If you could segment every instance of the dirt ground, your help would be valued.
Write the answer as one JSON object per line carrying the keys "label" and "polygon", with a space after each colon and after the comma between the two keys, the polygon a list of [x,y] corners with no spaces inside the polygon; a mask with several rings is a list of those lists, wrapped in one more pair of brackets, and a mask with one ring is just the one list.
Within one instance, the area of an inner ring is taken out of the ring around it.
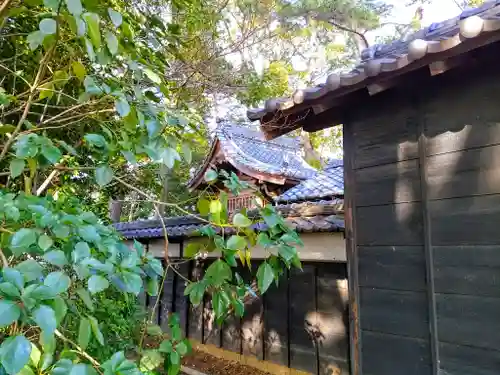
{"label": "dirt ground", "polygon": [[233,361],[229,361],[221,359],[200,351],[193,350],[193,353],[183,359],[183,365],[185,366],[210,375],[272,375],[268,373],[260,371],[252,367],[246,366]]}

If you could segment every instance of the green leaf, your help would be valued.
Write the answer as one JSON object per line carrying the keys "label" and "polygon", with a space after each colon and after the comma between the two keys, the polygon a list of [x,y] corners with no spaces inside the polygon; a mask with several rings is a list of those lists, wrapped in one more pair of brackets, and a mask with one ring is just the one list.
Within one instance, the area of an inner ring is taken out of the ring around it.
{"label": "green leaf", "polygon": [[79,329],[78,340],[78,344],[81,348],[85,350],[87,347],[90,341],[91,335],[91,325],[89,319],[82,317],[80,320]]}
{"label": "green leaf", "polygon": [[78,232],[78,234],[81,236],[84,241],[91,242],[99,242],[101,239],[101,237],[94,226],[92,225],[86,225],[79,227]]}
{"label": "green leaf", "polygon": [[27,40],[30,50],[34,51],[35,50],[43,43],[45,36],[41,31],[38,30],[31,33],[27,36]]}
{"label": "green leaf", "polygon": [[232,272],[228,264],[219,259],[214,262],[208,267],[204,279],[210,279],[215,286],[222,285],[226,281],[232,280]]}
{"label": "green leaf", "polygon": [[144,72],[149,79],[153,82],[157,84],[159,84],[161,83],[161,79],[159,75],[152,71],[151,69],[147,68],[143,70],[145,71]]}
{"label": "green leaf", "polygon": [[179,342],[176,346],[176,351],[182,356],[186,355],[188,352],[188,347],[186,343],[184,342]]}
{"label": "green leaf", "polygon": [[241,236],[237,235],[232,235],[227,241],[226,246],[228,249],[235,250],[242,250],[247,246],[247,242],[245,238]]}
{"label": "green leaf", "polygon": [[[85,48],[87,52],[87,55],[89,59],[91,62],[95,62],[96,58],[96,56],[92,43],[89,39],[85,38],[83,38],[85,44]],[[87,93],[91,94],[88,92],[87,92]]]}
{"label": "green leaf", "polygon": [[215,182],[213,181],[217,180],[218,176],[217,172],[212,169],[210,169],[205,173],[204,177],[205,181],[210,183],[211,182]]}
{"label": "green leaf", "polygon": [[144,372],[147,372],[152,371],[159,367],[162,362],[163,364],[163,357],[158,350],[146,350],[143,355],[140,361],[140,370]]}
{"label": "green leaf", "polygon": [[42,349],[45,353],[49,353],[53,354],[55,352],[56,346],[56,341],[54,335],[49,335],[41,334],[40,337],[39,342],[42,348]]}
{"label": "green leaf", "polygon": [[45,234],[43,234],[39,237],[38,241],[38,245],[44,252],[46,251],[53,245],[53,241],[51,237]]}
{"label": "green leaf", "polygon": [[108,13],[111,20],[115,27],[118,28],[122,23],[122,15],[118,12],[110,8],[108,8]]}
{"label": "green leaf", "polygon": [[[109,51],[112,55],[116,55],[118,51],[119,45],[116,35],[109,31],[107,31],[105,35],[105,38],[107,46]],[[125,118],[126,115],[121,116]]]}
{"label": "green leaf", "polygon": [[274,272],[272,267],[266,262],[263,262],[259,267],[257,273],[258,288],[262,294],[265,293],[273,281],[274,279]]}
{"label": "green leaf", "polygon": [[130,112],[130,106],[128,102],[124,97],[121,97],[115,101],[115,106],[116,110],[118,113],[122,118],[127,116]]}
{"label": "green leaf", "polygon": [[113,179],[113,170],[107,165],[102,165],[96,169],[95,174],[96,181],[100,186],[104,186],[110,183]]}
{"label": "green leaf", "polygon": [[89,278],[88,283],[88,290],[93,294],[103,291],[109,287],[109,283],[107,279],[99,275],[94,275]]}
{"label": "green leaf", "polygon": [[205,216],[207,216],[210,212],[210,201],[209,201],[205,199],[199,199],[197,202],[197,207],[200,214],[200,215]]}
{"label": "green leaf", "polygon": [[223,208],[222,204],[220,200],[212,200],[210,203],[210,213],[215,214],[219,213],[221,212]]}
{"label": "green leaf", "polygon": [[151,119],[146,121],[146,127],[148,134],[148,135],[150,138],[154,138],[158,136],[163,128],[161,124],[155,119]]}
{"label": "green leaf", "polygon": [[89,365],[83,364],[79,363],[81,364],[76,364],[71,367],[71,372],[70,370],[69,375],[97,375],[97,373],[93,367]]}
{"label": "green leaf", "polygon": [[168,168],[173,168],[176,160],[180,161],[180,157],[178,153],[175,149],[169,147],[163,150],[161,157],[164,165],[165,164]]}
{"label": "green leaf", "polygon": [[88,316],[88,318],[90,322],[92,330],[93,333],[100,345],[104,345],[104,338],[100,330],[98,322],[94,317],[90,316]]}
{"label": "green leaf", "polygon": [[173,365],[177,365],[180,364],[180,355],[176,351],[172,351],[170,354],[170,361]]}
{"label": "green leaf", "polygon": [[183,252],[183,256],[187,258],[191,258],[195,256],[204,246],[201,242],[190,242],[184,247]]}
{"label": "green leaf", "polygon": [[25,161],[22,159],[12,159],[10,163],[10,173],[12,178],[15,178],[22,174],[24,170],[25,166]]}
{"label": "green leaf", "polygon": [[57,23],[54,19],[48,18],[41,20],[39,24],[39,30],[45,35],[51,35],[56,33],[57,29]]}
{"label": "green leaf", "polygon": [[183,143],[182,146],[182,152],[184,156],[185,161],[189,164],[192,162],[192,151],[190,145],[186,143]]}
{"label": "green leaf", "polygon": [[85,305],[90,311],[94,311],[94,306],[92,300],[92,299],[89,293],[86,289],[80,288],[81,289],[77,289],[76,292],[79,296],[82,301],[83,301]]}
{"label": "green leaf", "polygon": [[37,346],[32,342],[31,344],[32,348],[32,350],[30,356],[30,365],[31,365],[35,368],[37,368],[40,361],[41,355],[41,353]]}
{"label": "green leaf", "polygon": [[1,124],[0,122],[0,134],[4,134],[11,133],[15,130],[15,126],[14,126],[10,124]]}
{"label": "green leaf", "polygon": [[47,334],[52,335],[54,332],[57,326],[56,318],[54,310],[50,307],[45,305],[40,305],[33,313],[33,319],[42,330]]}
{"label": "green leaf", "polygon": [[233,220],[233,224],[237,227],[247,227],[251,225],[252,223],[253,222],[244,215],[240,213],[238,213],[234,215]]}
{"label": "green leaf", "polygon": [[288,245],[284,244],[280,244],[278,248],[278,252],[281,257],[287,262],[290,262],[293,258],[293,257],[297,255],[297,251],[295,247]]}
{"label": "green leaf", "polygon": [[63,293],[63,292],[67,291],[71,283],[70,279],[67,275],[62,272],[52,272],[46,277],[44,281],[44,285],[50,288],[52,293],[57,294]]}
{"label": "green leaf", "polygon": [[52,353],[44,353],[41,357],[40,366],[39,366],[41,371],[43,372],[49,368],[52,364],[54,359],[54,357]]}
{"label": "green leaf", "polygon": [[3,269],[3,274],[4,280],[10,282],[20,290],[22,290],[24,286],[25,282],[23,276],[20,271],[13,268],[7,267]]}
{"label": "green leaf", "polygon": [[148,335],[155,336],[163,336],[164,334],[163,329],[162,331],[161,327],[156,324],[148,324],[146,330]]}
{"label": "green leaf", "polygon": [[[107,143],[105,139],[102,135],[96,134],[87,134],[83,137],[88,144],[98,148],[102,148],[106,147]],[[86,81],[88,77],[86,77]]]}
{"label": "green leaf", "polygon": [[7,326],[14,322],[18,320],[20,316],[21,310],[17,304],[11,301],[7,300],[0,300],[0,328]]}
{"label": "green leaf", "polygon": [[83,37],[86,33],[87,27],[85,21],[78,16],[75,16],[74,19],[76,24],[77,34],[78,36]]}
{"label": "green leaf", "polygon": [[28,259],[16,265],[14,268],[21,272],[26,282],[28,282],[39,279],[43,276],[42,270],[42,266],[38,262],[33,259]]}
{"label": "green leaf", "polygon": [[13,250],[14,254],[18,255],[23,252],[27,252],[28,248],[37,241],[36,234],[35,230],[27,228],[23,228],[13,234],[11,238],[11,249]]}
{"label": "green leaf", "polygon": [[53,232],[56,237],[60,239],[64,239],[68,237],[69,237],[70,231],[70,230],[69,226],[60,224],[59,224],[52,228],[52,230]]}
{"label": "green leaf", "polygon": [[158,281],[156,278],[150,278],[147,282],[146,286],[146,290],[149,296],[157,296],[159,288]]}
{"label": "green leaf", "polygon": [[67,7],[69,12],[75,16],[78,16],[82,14],[83,10],[83,8],[80,0],[66,0]]}
{"label": "green leaf", "polygon": [[202,300],[203,296],[205,292],[206,286],[203,282],[193,282],[189,284],[185,290],[185,295],[189,295],[191,304],[195,305],[196,306],[200,304]]}
{"label": "green leaf", "polygon": [[50,304],[53,309],[54,310],[57,324],[58,326],[62,321],[67,313],[68,308],[63,298],[59,296],[56,296],[50,303]]}
{"label": "green leaf", "polygon": [[264,232],[260,232],[257,237],[257,244],[261,246],[267,247],[272,245],[275,243],[270,239],[268,234]]}
{"label": "green leaf", "polygon": [[19,373],[24,366],[28,364],[32,348],[31,343],[24,336],[18,335],[19,336],[9,337],[3,341],[0,347],[0,361],[7,374],[12,375]]}
{"label": "green leaf", "polygon": [[44,6],[54,11],[58,11],[61,0],[43,0]]}
{"label": "green leaf", "polygon": [[62,268],[63,267],[68,264],[68,262],[65,255],[63,251],[59,250],[54,250],[46,253],[43,257],[44,260],[51,264]]}
{"label": "green leaf", "polygon": [[86,258],[90,257],[91,254],[89,245],[85,242],[78,242],[75,246],[74,250],[72,253],[73,262],[77,263]]}
{"label": "green leaf", "polygon": [[89,35],[93,45],[96,49],[99,49],[101,45],[101,38],[99,17],[97,14],[93,13],[86,13],[82,16],[86,23],[87,23]]}
{"label": "green leaf", "polygon": [[50,163],[55,164],[61,159],[62,155],[61,151],[56,147],[52,145],[47,145],[43,144],[41,148],[41,152],[42,154]]}
{"label": "green leaf", "polygon": [[121,151],[121,152],[123,156],[124,156],[128,163],[129,163],[135,166],[136,164],[137,166],[137,160],[135,156],[132,152],[124,150]]}
{"label": "green leaf", "polygon": [[72,70],[74,75],[82,82],[83,82],[87,73],[84,65],[79,61],[73,61],[72,64]]}
{"label": "green leaf", "polygon": [[62,140],[57,140],[56,142],[69,154],[74,155],[72,156],[77,156],[78,154],[74,147],[71,146],[64,141]]}
{"label": "green leaf", "polygon": [[0,284],[0,294],[8,298],[19,298],[21,295],[19,289],[13,284],[9,282],[3,282],[1,283]]}
{"label": "green leaf", "polygon": [[172,342],[169,340],[163,340],[159,347],[159,351],[163,353],[169,353],[172,351],[173,347]]}

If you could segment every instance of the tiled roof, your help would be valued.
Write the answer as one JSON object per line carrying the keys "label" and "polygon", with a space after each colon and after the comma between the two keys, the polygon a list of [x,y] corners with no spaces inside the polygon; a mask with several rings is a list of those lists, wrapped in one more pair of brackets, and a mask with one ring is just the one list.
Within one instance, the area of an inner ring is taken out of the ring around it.
{"label": "tiled roof", "polygon": [[[311,88],[296,91],[291,98],[275,98],[267,100],[264,108],[248,110],[247,115],[252,120],[256,120],[280,110],[285,111],[299,104],[306,108],[309,103],[328,94],[331,98],[342,96],[392,76],[405,73],[440,60],[445,52],[449,55],[464,53],[500,39],[500,0],[495,0],[486,2],[478,8],[469,9],[464,11],[457,17],[441,22],[434,23],[402,40],[384,45],[375,45],[362,52],[360,64],[353,70],[347,73],[329,75],[325,83]],[[481,42],[477,37],[491,35],[491,37]]]}
{"label": "tiled roof", "polygon": [[282,179],[290,178],[298,180],[303,180],[316,175],[316,170],[305,161],[301,154],[301,147],[299,139],[286,136],[280,137],[270,141],[266,140],[264,134],[257,129],[222,122],[217,126],[214,144],[210,153],[202,166],[188,184],[191,188],[209,166],[216,152],[217,142],[220,142],[220,147],[225,159],[237,169],[245,168],[244,173],[249,171],[265,174]]}
{"label": "tiled roof", "polygon": [[[338,200],[289,204],[276,206],[277,210],[285,217],[285,221],[299,232],[335,232],[344,230],[343,207],[343,200],[337,199]],[[164,236],[162,224],[160,220],[155,219],[153,220],[143,220],[131,222],[118,223],[113,226],[127,239],[136,238],[160,238]],[[207,225],[204,221],[194,215],[192,216],[187,216],[163,219],[169,237],[183,237],[196,236],[196,231]],[[254,226],[254,229],[266,229],[265,224],[259,223]],[[232,232],[226,228],[224,233],[229,234]]]}
{"label": "tiled roof", "polygon": [[343,160],[331,160],[326,167],[315,176],[302,182],[294,187],[288,190],[277,198],[276,201],[281,202],[288,202],[326,198],[327,197],[340,196],[344,194],[344,175]]}

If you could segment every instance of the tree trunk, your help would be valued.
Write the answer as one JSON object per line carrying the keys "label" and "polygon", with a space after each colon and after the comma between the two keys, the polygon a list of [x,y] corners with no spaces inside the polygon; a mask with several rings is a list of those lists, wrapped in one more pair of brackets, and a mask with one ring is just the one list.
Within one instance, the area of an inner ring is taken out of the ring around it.
{"label": "tree trunk", "polygon": [[121,200],[116,200],[112,198],[109,201],[109,208],[108,206],[109,217],[112,223],[115,223],[120,222],[121,218],[121,214],[123,205],[123,201]]}
{"label": "tree trunk", "polygon": [[317,167],[321,167],[323,163],[321,157],[312,145],[309,134],[308,132],[302,130],[301,133],[301,144],[303,149],[305,161],[313,166]]}

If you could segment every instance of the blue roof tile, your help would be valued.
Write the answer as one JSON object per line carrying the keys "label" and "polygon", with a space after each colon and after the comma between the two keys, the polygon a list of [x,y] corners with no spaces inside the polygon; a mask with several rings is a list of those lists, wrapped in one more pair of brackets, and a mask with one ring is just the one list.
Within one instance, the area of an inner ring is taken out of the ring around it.
{"label": "blue roof tile", "polygon": [[276,198],[276,201],[281,202],[288,202],[308,200],[312,200],[335,196],[340,196],[344,194],[344,175],[343,160],[331,160],[323,170],[318,172],[315,176],[302,182]]}

